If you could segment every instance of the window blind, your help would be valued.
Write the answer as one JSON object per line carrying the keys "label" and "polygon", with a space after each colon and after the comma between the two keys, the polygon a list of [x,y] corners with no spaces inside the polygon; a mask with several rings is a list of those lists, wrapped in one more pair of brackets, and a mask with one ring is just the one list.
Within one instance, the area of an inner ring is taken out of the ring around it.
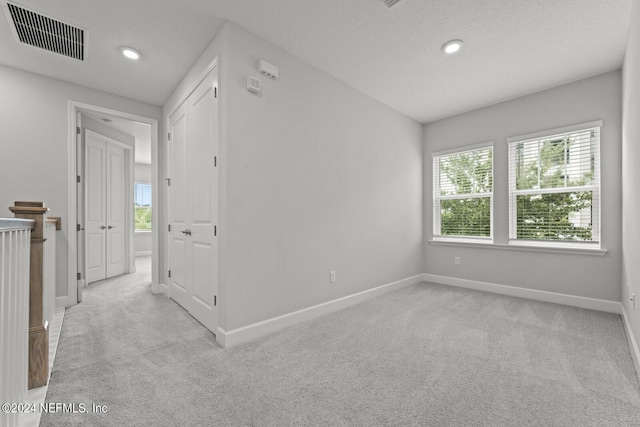
{"label": "window blind", "polygon": [[493,147],[483,147],[476,149],[471,149],[440,155],[433,155],[433,199],[434,239],[477,238],[491,239],[492,233],[493,158]]}
{"label": "window blind", "polygon": [[509,142],[510,237],[513,240],[579,242],[599,242],[600,183],[599,168],[599,151],[600,127],[591,127],[584,129],[523,140]]}

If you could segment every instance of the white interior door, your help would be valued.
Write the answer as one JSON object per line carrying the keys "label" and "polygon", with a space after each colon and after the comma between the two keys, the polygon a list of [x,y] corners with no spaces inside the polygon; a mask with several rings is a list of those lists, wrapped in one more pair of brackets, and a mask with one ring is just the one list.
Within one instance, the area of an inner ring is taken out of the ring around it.
{"label": "white interior door", "polygon": [[170,248],[170,296],[187,310],[189,309],[189,296],[192,292],[191,287],[191,257],[187,255],[189,248],[187,239],[188,227],[191,223],[190,212],[188,201],[191,197],[187,182],[186,141],[188,103],[185,102],[170,118],[171,137],[169,150],[171,163],[170,169],[171,175],[169,191],[170,195],[169,220],[170,228],[169,234]]}
{"label": "white interior door", "polygon": [[126,184],[126,158],[125,149],[110,143],[107,138],[94,132],[85,131],[85,259],[87,270],[87,283],[89,283],[126,273],[126,229],[127,225],[126,216]]}
{"label": "white interior door", "polygon": [[85,139],[85,240],[86,255],[85,259],[87,275],[87,283],[105,279],[106,275],[106,197],[106,156],[105,143],[94,136],[90,132],[86,132]]}
{"label": "white interior door", "polygon": [[170,167],[171,175],[169,217],[171,228],[169,235],[170,243],[170,296],[186,309],[213,333],[217,327],[217,286],[218,258],[217,249],[218,182],[217,155],[219,147],[217,123],[218,107],[216,95],[217,75],[214,69],[170,118]]}
{"label": "white interior door", "polygon": [[191,224],[188,238],[191,244],[192,278],[191,311],[193,315],[214,332],[217,325],[217,316],[215,296],[217,292],[217,273],[218,269],[217,244],[218,184],[217,163],[218,141],[216,125],[218,112],[215,91],[217,80],[212,72],[188,98],[189,107],[188,148],[187,153],[191,201]]}
{"label": "white interior door", "polygon": [[119,275],[124,274],[126,270],[126,224],[125,215],[127,211],[125,204],[126,184],[125,175],[126,162],[124,149],[110,144],[106,144],[107,159],[106,170],[107,174],[106,185],[106,276],[107,278]]}

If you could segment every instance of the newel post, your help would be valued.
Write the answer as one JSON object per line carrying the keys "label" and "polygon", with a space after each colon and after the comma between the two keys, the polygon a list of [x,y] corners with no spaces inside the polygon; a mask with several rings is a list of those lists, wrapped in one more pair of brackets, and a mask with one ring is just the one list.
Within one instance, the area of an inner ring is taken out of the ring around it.
{"label": "newel post", "polygon": [[48,380],[49,359],[48,338],[48,326],[43,319],[43,286],[44,278],[43,245],[45,241],[44,236],[44,215],[49,209],[41,202],[32,202],[16,201],[14,206],[9,208],[16,218],[30,219],[35,221],[31,236],[30,257],[30,280],[29,303],[29,361],[28,388],[30,389],[46,385]]}

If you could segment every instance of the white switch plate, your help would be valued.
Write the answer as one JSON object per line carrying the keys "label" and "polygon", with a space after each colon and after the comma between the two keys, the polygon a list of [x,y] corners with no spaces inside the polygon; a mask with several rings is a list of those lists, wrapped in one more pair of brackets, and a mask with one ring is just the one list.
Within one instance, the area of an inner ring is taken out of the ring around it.
{"label": "white switch plate", "polygon": [[330,274],[330,282],[332,283],[336,282],[336,271],[331,271]]}

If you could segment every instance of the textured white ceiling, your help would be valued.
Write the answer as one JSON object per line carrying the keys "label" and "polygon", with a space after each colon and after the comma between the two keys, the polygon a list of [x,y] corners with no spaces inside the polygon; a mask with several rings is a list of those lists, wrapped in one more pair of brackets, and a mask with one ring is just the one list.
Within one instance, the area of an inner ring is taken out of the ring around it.
{"label": "textured white ceiling", "polygon": [[[12,39],[7,22],[0,22],[0,63],[156,104],[162,104],[184,74],[220,29],[224,19],[228,19],[341,80],[358,90],[421,122],[431,121],[620,68],[623,58],[631,0],[403,0],[390,10],[378,0],[196,0],[171,1],[161,0],[20,0],[20,4],[90,30],[89,62],[85,64],[18,44]],[[126,43],[144,52],[142,63],[126,62],[119,53],[118,47]],[[439,47],[453,37],[465,40],[463,51],[453,56],[444,56]]]}
{"label": "textured white ceiling", "polygon": [[[225,22],[208,11],[198,8],[181,7],[189,1],[140,0],[15,0],[16,4],[84,29],[88,30],[88,60],[83,62],[16,42],[4,13],[0,18],[0,63],[13,67],[157,105],[162,105],[190,67],[219,31]],[[143,53],[142,61],[134,62],[123,57],[119,50],[120,46],[131,46]],[[0,0],[4,7],[7,0]]]}

